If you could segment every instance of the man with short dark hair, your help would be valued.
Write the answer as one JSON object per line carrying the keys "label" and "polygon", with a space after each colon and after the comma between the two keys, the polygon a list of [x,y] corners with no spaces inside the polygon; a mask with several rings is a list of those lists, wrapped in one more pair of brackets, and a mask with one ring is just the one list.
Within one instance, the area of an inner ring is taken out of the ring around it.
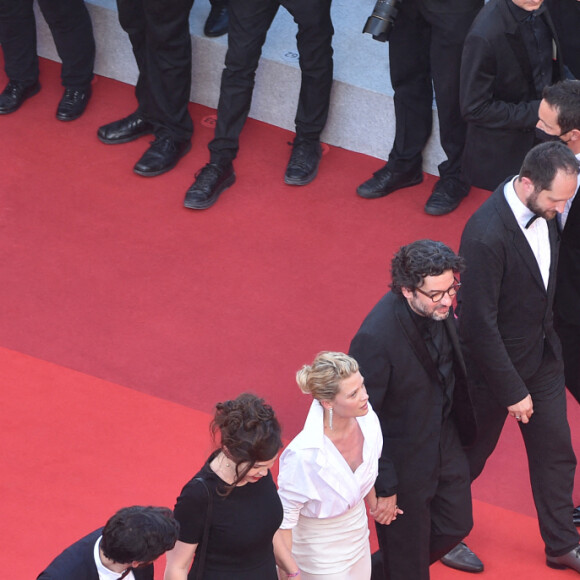
{"label": "man with short dark hair", "polygon": [[[580,204],[578,192],[580,188],[580,176],[578,177],[578,188],[574,196],[567,202],[563,212],[557,218],[561,234],[555,299],[554,301],[555,327],[562,343],[565,379],[567,388],[580,404],[580,220]],[[554,139],[564,142],[580,162],[580,80],[567,80],[545,89],[539,109],[538,131],[544,134],[544,139]],[[574,523],[580,526],[580,506],[574,509]]]}
{"label": "man with short dark hair", "polygon": [[174,546],[179,532],[179,526],[170,509],[162,507],[150,507],[134,506],[121,509],[109,519],[104,528],[100,528],[73,544],[63,552],[39,575],[37,580],[99,580],[105,578],[116,578],[128,580],[154,580],[153,561]]}
{"label": "man with short dark hair", "polygon": [[456,277],[463,268],[463,260],[441,241],[420,240],[401,247],[392,261],[392,288],[370,312],[351,343],[350,354],[358,361],[372,405],[380,419],[384,442],[375,489],[378,500],[370,514],[375,518],[385,577],[390,580],[423,580],[429,577],[429,565],[459,544],[464,570],[475,572],[483,570],[483,566],[476,556],[461,542],[473,525],[469,470],[462,444],[472,442],[474,435],[474,424],[471,406],[467,395],[464,365],[454,326],[452,302],[461,285]]}
{"label": "man with short dark hair", "polygon": [[561,211],[577,189],[578,162],[573,153],[561,143],[551,142],[536,146],[526,156],[518,176],[506,179],[467,222],[462,236],[460,251],[468,266],[462,276],[462,292],[459,298],[459,331],[468,372],[478,431],[476,442],[467,452],[472,480],[478,476],[496,445],[508,415],[518,423],[526,448],[532,489],[548,566],[555,568],[570,568],[580,572],[579,536],[572,522],[572,491],[576,465],[566,413],[566,399],[560,341],[554,329],[552,308],[555,292],[558,232],[554,218]]}

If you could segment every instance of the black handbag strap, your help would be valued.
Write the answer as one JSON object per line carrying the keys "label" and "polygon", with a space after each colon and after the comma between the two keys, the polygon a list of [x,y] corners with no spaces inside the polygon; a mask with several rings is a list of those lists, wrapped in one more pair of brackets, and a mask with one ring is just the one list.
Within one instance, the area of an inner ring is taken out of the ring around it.
{"label": "black handbag strap", "polygon": [[195,480],[201,482],[207,492],[208,498],[208,506],[201,545],[201,552],[196,554],[196,559],[200,558],[196,576],[197,580],[201,580],[203,574],[207,549],[207,546],[212,515],[213,505],[213,495],[206,482],[202,477],[196,477]]}

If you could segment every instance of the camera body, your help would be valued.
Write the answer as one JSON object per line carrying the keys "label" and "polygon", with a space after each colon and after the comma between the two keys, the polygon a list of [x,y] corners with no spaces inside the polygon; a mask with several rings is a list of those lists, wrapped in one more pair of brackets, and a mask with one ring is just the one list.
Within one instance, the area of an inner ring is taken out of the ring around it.
{"label": "camera body", "polygon": [[373,12],[366,22],[363,32],[371,34],[375,40],[382,42],[388,41],[395,20],[398,13],[397,5],[404,0],[377,0]]}

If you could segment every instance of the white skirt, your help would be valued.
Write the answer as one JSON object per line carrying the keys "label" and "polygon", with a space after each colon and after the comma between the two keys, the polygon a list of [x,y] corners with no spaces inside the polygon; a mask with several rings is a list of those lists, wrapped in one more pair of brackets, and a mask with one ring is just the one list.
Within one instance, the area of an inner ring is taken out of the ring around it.
{"label": "white skirt", "polygon": [[292,531],[292,551],[301,573],[302,580],[369,580],[371,575],[371,565],[368,520],[364,502],[362,499],[355,507],[340,516],[324,519],[300,517],[296,526]]}

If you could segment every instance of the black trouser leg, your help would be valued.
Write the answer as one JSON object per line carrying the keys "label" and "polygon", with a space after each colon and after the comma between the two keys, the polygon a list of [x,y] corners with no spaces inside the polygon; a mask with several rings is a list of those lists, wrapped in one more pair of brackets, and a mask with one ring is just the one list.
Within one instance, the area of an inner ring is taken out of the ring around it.
{"label": "black trouser leg", "polygon": [[189,28],[189,14],[194,0],[175,0],[169,3],[152,0],[117,0],[121,25],[128,34],[132,44],[140,75],[136,89],[136,94],[142,115],[154,125],[155,136],[169,136],[179,141],[192,139],[193,125],[188,108],[191,85],[191,40]]}
{"label": "black trouser leg", "polygon": [[222,74],[218,107],[218,116],[214,138],[209,145],[211,162],[221,164],[229,163],[236,157],[239,147],[239,138],[249,112],[255,80],[255,74],[267,32],[279,7],[279,0],[229,0],[229,11],[228,49],[225,60],[225,68]]}
{"label": "black trouser leg", "polygon": [[333,79],[333,59],[332,38],[334,31],[330,14],[331,0],[282,0],[282,4],[292,15],[298,26],[297,41],[302,76],[300,94],[295,122],[297,139],[318,140],[327,120]]}
{"label": "black trouser leg", "polygon": [[389,41],[389,56],[391,83],[394,90],[394,103],[396,122],[395,138],[388,162],[394,171],[408,171],[422,164],[422,152],[432,131],[433,117],[433,95],[429,52],[431,39],[431,29],[413,2],[403,2],[398,5],[400,10]]}
{"label": "black trouser leg", "polygon": [[534,412],[529,423],[519,425],[526,446],[532,490],[542,537],[546,546],[546,554],[553,556],[563,555],[579,544],[579,537],[572,520],[573,503],[572,495],[576,465],[576,460],[572,446],[569,426],[567,421],[566,396],[565,386],[561,383],[559,387],[540,392],[532,392]]}
{"label": "black trouser leg", "polygon": [[90,16],[83,0],[38,0],[40,8],[53,36],[57,51],[62,62],[62,85],[68,88],[85,88],[89,86],[93,77],[95,54],[95,44]]}
{"label": "black trouser leg", "polygon": [[562,344],[565,377],[566,387],[574,397],[580,404],[580,325],[573,324],[569,324],[556,316],[556,328]]}
{"label": "black trouser leg", "polygon": [[10,80],[27,85],[32,85],[38,81],[39,73],[37,51],[36,24],[33,9],[33,0],[0,0],[0,41],[4,55],[5,72]]}
{"label": "black trouser leg", "polygon": [[428,14],[431,30],[430,61],[439,121],[440,137],[441,145],[447,156],[447,160],[439,165],[439,173],[442,178],[451,177],[464,180],[461,169],[461,163],[466,134],[466,125],[461,115],[459,101],[460,68],[463,45],[465,37],[478,11],[472,11],[448,14]]}

